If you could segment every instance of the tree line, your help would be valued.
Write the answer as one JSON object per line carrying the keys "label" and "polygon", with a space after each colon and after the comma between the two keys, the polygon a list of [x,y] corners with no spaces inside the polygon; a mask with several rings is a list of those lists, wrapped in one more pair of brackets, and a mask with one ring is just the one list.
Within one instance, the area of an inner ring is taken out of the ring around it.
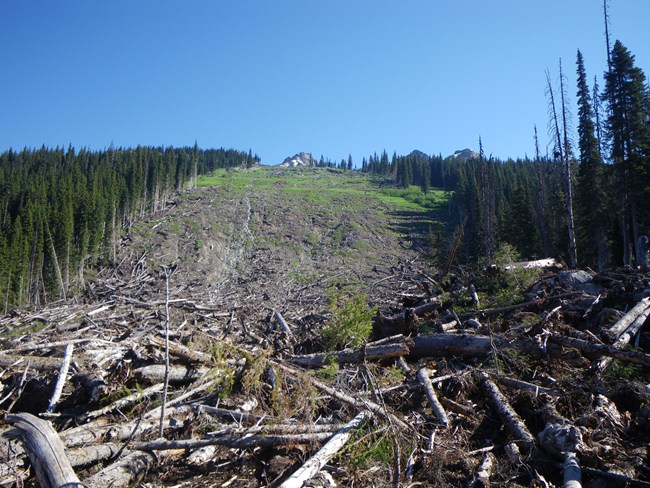
{"label": "tree line", "polygon": [[604,91],[600,92],[597,76],[590,88],[582,54],[578,50],[576,61],[577,83],[577,145],[572,141],[565,101],[567,86],[560,66],[560,88],[555,91],[547,71],[551,146],[551,154],[540,154],[537,129],[534,127],[535,157],[505,161],[485,156],[480,138],[478,156],[464,160],[427,155],[418,151],[405,156],[374,155],[363,161],[361,170],[389,179],[402,188],[417,184],[425,193],[432,187],[445,189],[450,195],[448,228],[439,234],[438,244],[458,226],[466,221],[460,255],[470,261],[483,257],[491,257],[500,243],[512,244],[523,258],[563,256],[570,265],[600,269],[613,265],[634,265],[642,263],[647,244],[643,239],[650,231],[650,141],[650,90],[643,70],[635,66],[635,58],[619,40],[609,51],[608,71],[604,74]]}
{"label": "tree line", "polygon": [[249,166],[259,162],[259,158],[248,153],[227,149],[201,150],[196,146],[179,148],[139,147],[133,149],[111,148],[100,150],[51,148],[8,150],[0,155],[0,296],[4,315],[11,306],[37,305],[68,297],[84,285],[85,269],[115,261],[118,235],[136,219],[163,209],[172,194],[187,185],[194,186],[198,176],[222,167]]}

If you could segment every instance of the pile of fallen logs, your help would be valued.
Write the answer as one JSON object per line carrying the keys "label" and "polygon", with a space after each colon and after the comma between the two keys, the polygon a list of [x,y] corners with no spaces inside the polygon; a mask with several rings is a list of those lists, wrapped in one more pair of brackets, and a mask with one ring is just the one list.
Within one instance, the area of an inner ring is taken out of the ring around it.
{"label": "pile of fallen logs", "polygon": [[15,311],[0,320],[0,408],[3,412],[0,484],[7,486],[38,483],[42,486],[130,486],[143,481],[163,485],[286,486],[386,485],[421,486],[650,486],[649,452],[650,426],[650,342],[645,324],[650,314],[650,277],[639,271],[626,270],[586,276],[580,272],[548,272],[529,290],[526,301],[500,308],[480,308],[478,301],[463,310],[451,309],[437,293],[417,293],[423,286],[411,288],[407,305],[379,307],[373,340],[360,348],[324,352],[313,339],[314,335],[289,308],[260,310],[253,321],[250,309],[233,308],[181,298],[169,290],[169,269],[155,276],[148,274],[144,258],[135,261],[131,276],[145,285],[136,286],[123,274],[93,285],[94,300],[76,304],[57,304],[39,312]]}

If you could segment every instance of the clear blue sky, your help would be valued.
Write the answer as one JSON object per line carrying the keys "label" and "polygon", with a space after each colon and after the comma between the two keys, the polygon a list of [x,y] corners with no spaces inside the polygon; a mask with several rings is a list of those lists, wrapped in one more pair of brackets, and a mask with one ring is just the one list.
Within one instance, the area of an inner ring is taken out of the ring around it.
{"label": "clear blue sky", "polygon": [[[352,154],[356,166],[373,151],[406,154],[414,149],[445,156],[465,147],[476,149],[481,135],[485,152],[501,158],[534,155],[533,124],[537,124],[543,151],[548,141],[545,69],[557,79],[559,57],[563,59],[571,100],[575,100],[575,60],[578,47],[583,52],[589,77],[598,76],[601,88],[606,56],[601,0],[208,0],[1,0],[0,5],[0,150],[59,145],[101,149],[109,146],[164,145],[193,145],[253,150],[267,164],[275,164],[302,150],[337,161]],[[650,72],[650,0],[610,0],[611,31],[636,57],[636,65]]]}

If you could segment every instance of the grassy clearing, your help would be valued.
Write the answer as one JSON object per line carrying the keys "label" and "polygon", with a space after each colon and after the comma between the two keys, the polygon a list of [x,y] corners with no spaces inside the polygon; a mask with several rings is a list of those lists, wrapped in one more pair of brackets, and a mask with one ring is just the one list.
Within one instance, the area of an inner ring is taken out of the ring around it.
{"label": "grassy clearing", "polygon": [[261,168],[251,171],[218,169],[213,175],[201,177],[198,182],[198,187],[222,187],[235,194],[240,194],[252,187],[257,191],[274,188],[279,189],[293,198],[300,199],[310,204],[323,205],[344,202],[346,207],[361,208],[364,203],[381,203],[393,207],[397,210],[408,210],[418,212],[436,212],[446,201],[446,194],[440,190],[431,190],[426,194],[422,193],[419,187],[413,186],[405,189],[391,188],[382,188],[381,182],[374,178],[355,172],[349,172],[324,168]]}

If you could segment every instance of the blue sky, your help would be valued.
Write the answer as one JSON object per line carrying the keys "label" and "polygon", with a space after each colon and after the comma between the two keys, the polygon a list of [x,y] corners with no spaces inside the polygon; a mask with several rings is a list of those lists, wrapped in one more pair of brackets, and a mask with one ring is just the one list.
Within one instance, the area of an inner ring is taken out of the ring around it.
{"label": "blue sky", "polygon": [[[501,158],[534,155],[533,126],[537,125],[543,152],[547,143],[546,68],[556,80],[560,57],[567,75],[571,102],[575,100],[575,60],[578,47],[583,53],[589,78],[597,74],[601,87],[606,58],[601,0],[272,0],[109,0],[1,0],[0,5],[0,149],[68,145],[98,149],[110,146],[167,145],[251,149],[267,164],[275,164],[302,150],[337,161],[351,154],[356,165],[373,152],[406,154],[414,149],[445,156],[465,147],[476,149],[481,135],[485,152]],[[650,11],[649,0],[610,0],[611,31],[636,57],[636,65],[650,73],[650,45],[647,34]]]}

